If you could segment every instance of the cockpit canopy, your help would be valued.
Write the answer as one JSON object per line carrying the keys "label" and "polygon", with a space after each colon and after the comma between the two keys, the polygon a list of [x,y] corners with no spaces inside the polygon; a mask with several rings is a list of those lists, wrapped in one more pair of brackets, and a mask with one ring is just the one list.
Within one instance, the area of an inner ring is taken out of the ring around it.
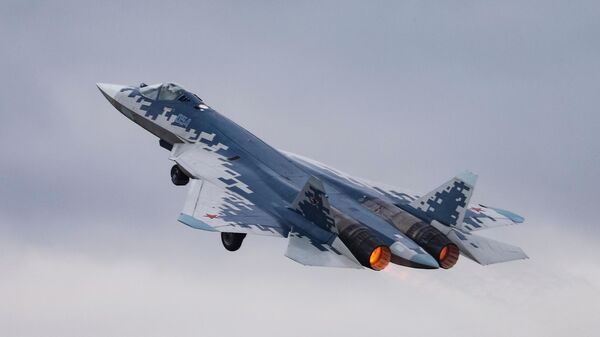
{"label": "cockpit canopy", "polygon": [[157,84],[151,85],[140,88],[140,93],[146,97],[155,100],[171,101],[177,99],[186,93],[186,91],[178,85],[173,83],[168,83],[164,84],[161,83]]}

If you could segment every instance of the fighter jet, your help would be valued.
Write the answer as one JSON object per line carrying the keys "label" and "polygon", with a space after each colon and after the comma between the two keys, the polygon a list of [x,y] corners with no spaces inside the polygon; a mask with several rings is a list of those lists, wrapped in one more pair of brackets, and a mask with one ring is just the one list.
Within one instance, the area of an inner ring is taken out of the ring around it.
{"label": "fighter jet", "polygon": [[173,185],[189,185],[188,195],[177,221],[196,229],[220,233],[223,246],[230,251],[238,251],[247,234],[288,238],[285,256],[304,265],[384,270],[390,263],[409,267],[432,269],[453,267],[461,255],[482,265],[528,258],[520,248],[473,234],[482,229],[523,223],[524,218],[504,209],[469,203],[478,177],[469,171],[460,173],[430,192],[421,196],[353,177],[316,161],[274,148],[209,106],[198,96],[173,83],[134,86],[98,83],[98,88],[110,103],[125,116],[157,137],[161,146],[170,152],[169,159],[174,162],[170,174]]}

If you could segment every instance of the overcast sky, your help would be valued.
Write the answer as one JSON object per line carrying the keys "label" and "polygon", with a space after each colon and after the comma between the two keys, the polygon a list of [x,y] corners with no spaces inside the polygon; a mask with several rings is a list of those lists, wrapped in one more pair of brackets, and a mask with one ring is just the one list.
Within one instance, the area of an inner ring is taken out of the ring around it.
{"label": "overcast sky", "polygon": [[[597,220],[600,185],[600,99],[600,6],[597,1],[263,1],[117,2],[3,1],[0,13],[0,112],[0,336],[8,336],[323,336],[395,336],[593,336],[600,327],[600,227]],[[96,89],[95,82],[134,84],[143,83],[173,81],[200,95],[206,102],[274,146],[311,157],[357,176],[424,193],[466,168],[480,174],[474,201],[512,210],[528,219],[522,226],[491,230],[484,235],[520,246],[532,257],[528,260],[483,267],[462,257],[452,270],[415,270],[394,266],[380,272],[302,267],[283,256],[287,240],[249,236],[236,254],[223,250],[218,234],[196,231],[176,222],[187,188],[173,186],[169,180],[170,160],[155,138],[119,114]]]}

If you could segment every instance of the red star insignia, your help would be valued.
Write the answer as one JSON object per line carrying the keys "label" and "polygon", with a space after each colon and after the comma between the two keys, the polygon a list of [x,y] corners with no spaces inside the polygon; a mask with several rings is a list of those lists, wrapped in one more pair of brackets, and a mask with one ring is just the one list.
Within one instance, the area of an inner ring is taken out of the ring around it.
{"label": "red star insignia", "polygon": [[472,210],[477,212],[481,212],[481,208],[477,207],[473,207]]}
{"label": "red star insignia", "polygon": [[219,215],[213,214],[208,214],[208,212],[205,216],[211,219],[217,218],[218,216]]}

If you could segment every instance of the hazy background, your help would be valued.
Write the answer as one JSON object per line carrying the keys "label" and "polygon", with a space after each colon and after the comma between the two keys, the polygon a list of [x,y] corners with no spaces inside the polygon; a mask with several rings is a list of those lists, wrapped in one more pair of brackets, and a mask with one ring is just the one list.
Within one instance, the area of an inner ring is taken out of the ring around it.
{"label": "hazy background", "polygon": [[[600,227],[598,223],[600,148],[599,84],[600,74],[600,4],[596,1],[221,1],[207,2],[125,1],[69,2],[3,1],[0,10],[0,144],[0,336],[36,336],[404,336],[594,336],[600,327]],[[231,254],[222,248],[218,234],[196,231],[176,222],[187,191],[172,185],[169,178],[170,160],[155,138],[119,114],[96,89],[95,82],[134,84],[141,82],[175,81],[197,94],[209,104],[276,147],[309,156],[350,173],[423,193],[465,168],[481,174],[474,200],[514,211],[528,218],[523,226],[491,230],[486,235],[521,246],[531,256],[529,260],[483,267],[464,258],[451,270],[422,271],[393,266],[382,272],[302,267],[283,256],[286,240],[249,236],[240,251]]]}

